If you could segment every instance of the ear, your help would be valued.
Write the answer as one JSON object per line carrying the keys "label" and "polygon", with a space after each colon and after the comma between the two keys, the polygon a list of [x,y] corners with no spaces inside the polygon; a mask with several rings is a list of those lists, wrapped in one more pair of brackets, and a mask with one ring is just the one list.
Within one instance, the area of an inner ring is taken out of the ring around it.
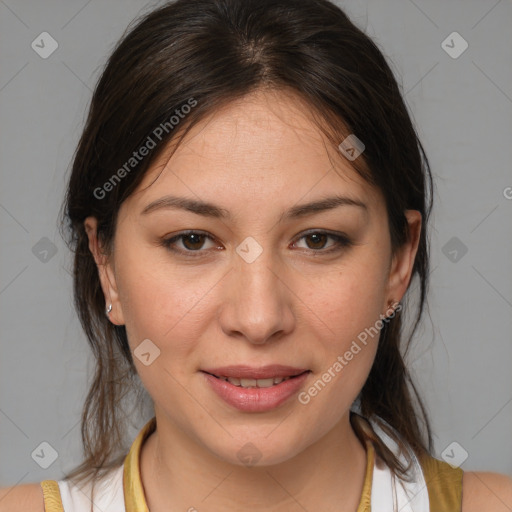
{"label": "ear", "polygon": [[406,291],[410,281],[420,238],[422,220],[421,213],[416,210],[406,210],[404,213],[407,219],[409,235],[408,239],[401,247],[397,248],[391,262],[388,279],[386,298],[386,304],[384,304],[384,310],[389,312],[390,306],[390,302],[396,303],[400,301]]}
{"label": "ear", "polygon": [[87,217],[84,222],[85,230],[89,240],[89,248],[92,253],[98,269],[99,278],[106,302],[106,307],[112,303],[112,309],[108,316],[109,320],[116,325],[124,325],[124,318],[121,305],[119,299],[115,275],[113,267],[110,262],[108,256],[103,251],[97,236],[97,219],[94,217]]}

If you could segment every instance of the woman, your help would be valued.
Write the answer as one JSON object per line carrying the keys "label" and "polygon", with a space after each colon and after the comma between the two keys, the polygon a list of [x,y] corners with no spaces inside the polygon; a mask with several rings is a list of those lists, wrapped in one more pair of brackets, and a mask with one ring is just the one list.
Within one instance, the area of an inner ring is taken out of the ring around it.
{"label": "woman", "polygon": [[[0,510],[44,510],[48,512],[210,510],[454,511],[511,510],[512,481],[504,475],[465,472],[433,457],[429,422],[401,356],[402,317],[411,280],[418,277],[420,298],[414,328],[418,324],[426,299],[429,267],[427,225],[431,207],[431,177],[428,163],[388,64],[373,42],[350,22],[342,10],[325,0],[180,0],[153,11],[132,28],[113,52],[94,93],[87,122],[75,156],[63,214],[74,256],[75,303],[98,364],[81,419],[86,458],[66,479],[5,489]],[[126,453],[123,448],[124,401],[143,388],[150,395],[155,411]]]}

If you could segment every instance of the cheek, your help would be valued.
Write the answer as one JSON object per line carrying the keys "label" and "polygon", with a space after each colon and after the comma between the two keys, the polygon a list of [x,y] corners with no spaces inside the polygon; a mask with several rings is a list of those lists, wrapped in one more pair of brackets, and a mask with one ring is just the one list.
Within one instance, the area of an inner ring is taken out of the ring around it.
{"label": "cheek", "polygon": [[[143,384],[155,403],[162,404],[172,404],[173,410],[177,418],[187,418],[191,405],[187,394],[183,392],[183,385],[197,369],[200,363],[199,343],[211,315],[212,288],[219,279],[206,276],[198,277],[191,268],[184,272],[168,262],[157,261],[153,251],[152,259],[142,251],[126,251],[116,264],[119,276],[118,283],[119,298],[122,306],[128,340],[137,372]],[[144,359],[143,354],[150,352],[149,361]]]}
{"label": "cheek", "polygon": [[191,267],[185,268],[173,265],[160,256],[155,259],[155,252],[160,250],[154,248],[150,250],[136,250],[124,251],[116,263],[118,290],[130,346],[134,350],[142,340],[149,339],[162,348],[172,345],[173,360],[177,362],[192,352],[202,329],[202,322],[206,321],[208,308],[211,303],[211,289],[219,279],[219,276],[201,274],[198,278],[198,270]]}
{"label": "cheek", "polygon": [[305,297],[305,303],[309,310],[308,315],[312,321],[325,331],[325,336],[331,338],[337,350],[343,350],[345,345],[355,338],[364,330],[373,326],[383,312],[382,305],[386,298],[387,272],[385,255],[380,256],[377,250],[368,247],[354,253],[335,269],[298,282],[299,288],[295,288],[299,297]]}
{"label": "cheek", "polygon": [[386,261],[375,253],[359,251],[358,257],[347,261],[343,269],[328,274],[317,280],[315,286],[309,286],[307,294],[308,316],[307,324],[316,326],[313,337],[323,341],[315,349],[318,365],[314,381],[303,396],[302,404],[310,403],[325,418],[334,418],[351,405],[364,384],[373,364],[382,326],[382,305],[385,300],[386,282]]}

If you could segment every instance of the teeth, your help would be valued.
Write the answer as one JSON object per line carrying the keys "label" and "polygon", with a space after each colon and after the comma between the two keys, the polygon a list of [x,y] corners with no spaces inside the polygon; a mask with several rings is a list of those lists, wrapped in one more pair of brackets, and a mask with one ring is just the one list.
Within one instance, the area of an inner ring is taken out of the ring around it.
{"label": "teeth", "polygon": [[256,387],[257,381],[256,379],[249,379],[243,378],[241,379],[240,380],[240,386],[246,388],[252,387]]}
{"label": "teeth", "polygon": [[274,379],[272,378],[268,378],[266,379],[258,379],[256,382],[258,388],[266,388],[270,387],[274,385]]}
{"label": "teeth", "polygon": [[259,388],[267,388],[280,383],[284,381],[289,379],[291,377],[278,377],[262,379],[238,378],[232,377],[228,377],[220,376],[219,378],[232,384],[239,387],[248,388],[258,387]]}

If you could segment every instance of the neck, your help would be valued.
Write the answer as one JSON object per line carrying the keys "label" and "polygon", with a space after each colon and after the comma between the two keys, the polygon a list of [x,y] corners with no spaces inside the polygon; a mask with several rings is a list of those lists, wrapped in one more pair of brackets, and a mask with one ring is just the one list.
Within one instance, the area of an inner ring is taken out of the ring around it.
{"label": "neck", "polygon": [[170,510],[196,511],[207,510],[232,511],[246,509],[253,511],[297,511],[301,510],[346,511],[356,511],[360,500],[366,471],[366,451],[352,429],[348,413],[337,425],[319,440],[294,457],[278,464],[262,467],[249,467],[231,464],[217,457],[173,425],[165,422],[166,418],[157,414],[157,429],[143,444],[140,457],[140,472],[148,507],[151,512],[166,512]]}

